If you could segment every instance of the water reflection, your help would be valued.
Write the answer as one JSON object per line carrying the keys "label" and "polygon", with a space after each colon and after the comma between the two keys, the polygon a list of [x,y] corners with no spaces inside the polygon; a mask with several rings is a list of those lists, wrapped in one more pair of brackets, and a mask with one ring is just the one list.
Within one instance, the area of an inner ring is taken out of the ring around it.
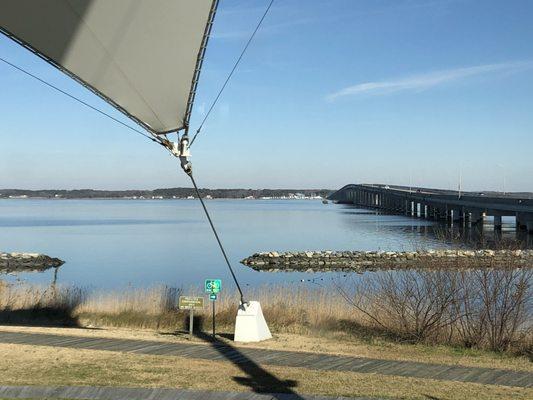
{"label": "water reflection", "polygon": [[[17,277],[31,282],[46,283],[52,281],[89,287],[113,288],[130,286],[141,287],[162,284],[185,288],[201,286],[205,278],[222,278],[228,291],[232,289],[231,280],[198,202],[183,200],[152,201],[148,200],[0,200],[0,243],[2,251],[29,251],[56,255],[67,262],[59,275],[57,269],[43,274],[23,274]],[[423,219],[377,212],[352,206],[305,200],[209,200],[208,205],[229,255],[243,286],[255,287],[265,284],[279,284],[311,280],[321,275],[297,272],[281,274],[261,273],[239,264],[240,260],[261,251],[346,250],[408,250],[466,246],[476,242],[490,245],[516,237],[527,247],[533,247],[531,236],[513,229],[513,223],[504,218],[502,231],[494,230],[489,221],[482,227],[466,227],[456,224],[450,226]]]}
{"label": "water reflection", "polygon": [[346,215],[368,215],[373,217],[358,219],[358,223],[365,221],[371,221],[375,223],[375,228],[384,233],[384,237],[396,233],[402,233],[402,247],[405,247],[405,242],[409,237],[417,243],[411,243],[412,247],[421,249],[447,247],[482,248],[498,248],[502,247],[525,248],[533,248],[533,236],[526,231],[517,229],[513,217],[503,217],[500,229],[494,228],[493,217],[486,217],[483,224],[474,224],[456,222],[448,223],[444,221],[438,221],[428,220],[418,217],[407,216],[374,210],[362,210],[354,206],[346,205],[340,205],[344,208],[342,213]]}

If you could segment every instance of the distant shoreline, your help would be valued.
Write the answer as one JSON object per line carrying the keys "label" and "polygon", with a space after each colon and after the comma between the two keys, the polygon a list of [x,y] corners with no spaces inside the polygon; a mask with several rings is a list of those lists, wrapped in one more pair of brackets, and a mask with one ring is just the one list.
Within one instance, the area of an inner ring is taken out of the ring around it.
{"label": "distant shoreline", "polygon": [[[12,189],[0,189],[0,200],[5,199],[15,200],[16,199],[38,199],[43,200],[58,199],[81,199],[104,200],[164,200],[193,199],[197,197],[193,188],[168,188],[166,189],[142,190],[122,190],[118,191],[85,189],[67,190],[34,190]],[[212,199],[234,199],[257,200],[318,200],[326,198],[334,190],[324,189],[199,189],[203,198]]]}
{"label": "distant shoreline", "polygon": [[[39,197],[11,198],[6,198],[0,197],[0,201],[5,200],[45,200],[50,201],[73,200],[104,200],[115,201],[119,200],[138,201],[149,201],[158,200],[162,201],[167,200],[196,200],[196,197],[191,199],[187,198],[137,198],[105,197],[100,198],[96,197],[88,198],[65,198],[57,197],[59,198]],[[252,201],[256,201],[263,200],[261,201],[280,200],[305,200],[313,201],[321,200],[326,198],[298,197],[293,198],[285,197],[259,198],[246,199],[248,198],[228,198],[230,197],[222,198],[215,198],[211,197],[206,200],[233,200]],[[204,196],[203,198],[205,201],[206,199]]]}

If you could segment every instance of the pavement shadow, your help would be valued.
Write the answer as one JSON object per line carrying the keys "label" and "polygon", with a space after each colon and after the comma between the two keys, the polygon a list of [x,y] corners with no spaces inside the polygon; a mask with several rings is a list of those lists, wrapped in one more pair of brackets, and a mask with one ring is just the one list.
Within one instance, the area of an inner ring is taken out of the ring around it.
{"label": "pavement shadow", "polygon": [[244,377],[233,377],[233,380],[243,386],[247,386],[257,393],[268,393],[274,398],[281,400],[305,400],[292,389],[297,386],[298,382],[293,380],[282,380],[266,370],[254,361],[241,352],[238,348],[206,333],[196,331],[195,336],[200,339],[208,343],[220,354],[225,357],[227,361],[231,362],[243,372],[247,375]]}

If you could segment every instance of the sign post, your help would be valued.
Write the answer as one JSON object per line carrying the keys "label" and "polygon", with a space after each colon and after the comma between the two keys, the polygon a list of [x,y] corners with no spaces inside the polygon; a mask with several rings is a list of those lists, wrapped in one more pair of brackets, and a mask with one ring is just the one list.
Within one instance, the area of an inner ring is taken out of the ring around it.
{"label": "sign post", "polygon": [[189,310],[189,339],[192,340],[193,336],[193,330],[194,314],[194,310],[195,309],[191,308]]}
{"label": "sign post", "polygon": [[217,294],[212,293],[211,295],[210,293],[210,299],[212,303],[212,334],[213,340],[215,337],[215,303],[217,298]]}
{"label": "sign post", "polygon": [[216,325],[215,318],[215,303],[217,299],[217,295],[221,290],[221,279],[205,279],[205,291],[211,295],[209,297],[212,303],[212,336],[215,340]]}
{"label": "sign post", "polygon": [[179,309],[189,309],[189,338],[192,339],[193,335],[194,309],[204,309],[204,297],[190,296],[179,296]]}

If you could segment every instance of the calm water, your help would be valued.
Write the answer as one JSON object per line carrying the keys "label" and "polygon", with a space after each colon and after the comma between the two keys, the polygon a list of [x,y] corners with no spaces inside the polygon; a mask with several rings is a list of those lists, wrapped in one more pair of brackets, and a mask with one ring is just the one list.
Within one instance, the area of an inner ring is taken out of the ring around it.
{"label": "calm water", "polygon": [[[41,252],[67,261],[59,272],[59,282],[94,287],[148,286],[162,283],[179,286],[201,285],[205,278],[222,278],[225,283],[230,284],[230,278],[198,201],[186,200],[0,200],[0,251]],[[423,246],[433,248],[445,246],[432,235],[432,222],[400,216],[386,215],[343,205],[327,204],[311,200],[209,200],[207,204],[239,277],[245,285],[295,281],[333,274],[277,273],[255,272],[240,264],[240,260],[257,251],[320,250],[407,250]],[[32,282],[49,282],[52,278],[52,271],[43,273],[23,274],[9,279],[21,279]]]}

